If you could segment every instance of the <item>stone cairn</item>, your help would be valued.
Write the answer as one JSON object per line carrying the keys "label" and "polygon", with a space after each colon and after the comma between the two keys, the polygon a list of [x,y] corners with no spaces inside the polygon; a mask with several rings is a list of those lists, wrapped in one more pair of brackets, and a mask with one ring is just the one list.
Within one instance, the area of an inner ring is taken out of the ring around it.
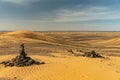
{"label": "stone cairn", "polygon": [[84,52],[84,54],[83,51],[79,51],[81,52],[83,53],[75,53],[72,49],[68,50],[68,52],[69,52],[75,56],[81,56],[85,57],[98,58],[106,58],[104,57],[93,50],[88,52]]}
{"label": "stone cairn", "polygon": [[16,57],[11,59],[11,60],[1,62],[1,64],[5,65],[5,67],[10,66],[10,67],[14,66],[21,67],[27,66],[36,65],[44,64],[44,62],[40,62],[33,60],[30,56],[29,58],[25,52],[24,44],[21,44],[20,49],[20,55],[16,56]]}
{"label": "stone cairn", "polygon": [[93,50],[94,51],[88,52],[86,52],[82,55],[85,57],[98,58],[104,58],[104,57],[97,53]]}

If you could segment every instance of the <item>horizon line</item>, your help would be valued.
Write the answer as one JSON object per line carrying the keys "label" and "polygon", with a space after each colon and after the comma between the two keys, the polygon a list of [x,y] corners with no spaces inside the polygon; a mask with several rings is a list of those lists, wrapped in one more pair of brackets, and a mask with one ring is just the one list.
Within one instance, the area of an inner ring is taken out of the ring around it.
{"label": "horizon line", "polygon": [[[120,31],[115,31],[103,30],[92,30],[94,31],[90,30],[25,30],[27,31],[40,32],[120,32]],[[21,30],[0,30],[0,32],[10,32],[19,31],[23,31]]]}

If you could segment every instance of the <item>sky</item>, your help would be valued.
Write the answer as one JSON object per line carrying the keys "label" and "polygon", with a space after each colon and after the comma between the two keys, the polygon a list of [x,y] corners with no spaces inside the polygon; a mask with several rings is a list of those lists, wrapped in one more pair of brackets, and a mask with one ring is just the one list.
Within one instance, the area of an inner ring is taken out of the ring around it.
{"label": "sky", "polygon": [[9,31],[14,30],[24,30],[43,31],[120,31],[120,0],[0,0],[0,31],[7,30]]}

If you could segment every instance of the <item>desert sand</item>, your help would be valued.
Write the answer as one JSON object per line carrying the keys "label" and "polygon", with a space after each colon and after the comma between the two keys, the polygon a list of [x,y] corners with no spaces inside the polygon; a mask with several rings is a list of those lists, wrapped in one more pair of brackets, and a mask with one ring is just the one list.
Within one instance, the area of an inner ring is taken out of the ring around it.
{"label": "desert sand", "polygon": [[[119,80],[120,78],[120,63],[119,65],[120,58],[118,57],[112,57],[109,59],[96,59],[81,57],[76,57],[64,56],[64,58],[59,56],[53,57],[45,56],[31,55],[34,59],[41,60],[45,61],[47,63],[43,65],[37,65],[25,67],[8,67],[6,68],[2,65],[0,65],[0,78],[7,79],[13,79],[15,76],[17,80]],[[4,60],[8,60],[10,58],[14,57],[14,55],[9,55],[5,56],[0,56],[0,61]]]}
{"label": "desert sand", "polygon": [[[29,56],[36,60],[41,61],[41,60],[45,62],[45,64],[41,65],[36,65],[24,67],[4,67],[4,65],[0,64],[0,80],[120,80],[120,62],[119,51],[120,53],[119,46],[119,41],[120,33],[118,32],[42,32],[22,31],[16,31],[18,32],[14,32],[2,33],[0,35],[0,62],[6,60],[8,60],[14,57],[18,54],[19,54],[19,46],[21,43],[25,43],[26,51]],[[85,51],[94,50],[106,57],[105,59],[103,58],[92,58],[77,56],[72,55],[70,52],[67,51],[71,49],[76,53],[84,52]]]}

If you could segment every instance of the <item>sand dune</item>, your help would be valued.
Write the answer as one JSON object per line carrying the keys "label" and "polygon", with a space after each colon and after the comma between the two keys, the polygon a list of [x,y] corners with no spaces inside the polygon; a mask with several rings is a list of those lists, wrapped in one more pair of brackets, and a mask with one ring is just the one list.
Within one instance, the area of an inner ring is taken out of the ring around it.
{"label": "sand dune", "polygon": [[[73,44],[68,41],[63,40],[65,41],[63,41],[58,38],[52,37],[54,36],[49,36],[41,32],[40,33],[38,32],[26,31],[22,30],[24,31],[18,31],[5,33],[0,35],[0,40],[1,42],[2,40],[1,45],[6,43],[7,42],[14,44],[15,43],[29,43],[27,42],[32,43],[36,43],[34,42],[38,43],[42,42],[43,43],[47,43],[49,45],[60,45],[71,44]],[[73,45],[68,45],[71,46]]]}
{"label": "sand dune", "polygon": [[[113,55],[119,54],[120,50],[119,51],[120,33],[118,32],[114,33],[104,32],[42,32],[22,31],[18,31],[14,32],[4,33],[0,34],[0,61],[8,60],[16,56],[17,55],[14,55],[19,53],[19,46],[21,43],[25,43],[26,52],[33,58],[38,61],[41,60],[45,62],[47,64],[41,65],[37,65],[25,67],[9,67],[5,68],[3,65],[0,65],[0,80],[119,80],[120,78],[120,65],[119,63],[120,59],[117,55],[117,57],[113,57],[107,56],[111,59],[96,59],[81,57],[76,57],[74,56],[69,52],[67,50],[71,49],[75,51],[77,53],[81,53],[78,51],[87,51],[94,50],[101,54],[101,53],[108,54],[115,54]],[[7,55],[1,55],[3,54],[9,54]],[[47,54],[50,53],[49,55]],[[30,55],[33,54],[35,55]],[[45,56],[40,56],[43,55]]]}
{"label": "sand dune", "polygon": [[[111,53],[118,54],[120,52],[119,47],[120,41],[119,36],[120,38],[120,33],[118,32],[39,32],[27,31],[23,30],[25,31],[19,31],[11,32],[0,34],[0,52],[3,53],[7,54],[7,52],[11,53],[17,53],[17,51],[14,51],[18,49],[18,45],[22,44],[20,43],[25,43],[25,45],[29,48],[29,46],[32,50],[29,49],[28,51],[29,53],[33,53],[37,54],[42,53],[48,53],[48,54],[52,52],[65,52],[71,49],[78,51],[86,51],[95,50],[100,53],[105,54],[113,54]],[[11,50],[14,49],[13,52],[8,51]],[[4,52],[5,50],[6,52]]]}
{"label": "sand dune", "polygon": [[[69,35],[71,34],[66,33],[62,32],[64,33],[55,33],[49,32],[51,33],[47,32],[49,33],[40,32],[24,31],[17,31],[13,32],[10,32],[1,34],[0,37],[0,48],[2,48],[6,49],[3,51],[3,49],[0,51],[6,54],[8,53],[7,52],[10,52],[7,50],[11,50],[17,48],[16,50],[18,49],[18,45],[22,44],[20,43],[25,43],[27,47],[32,47],[30,48],[35,49],[28,52],[35,53],[37,52],[33,52],[33,51],[37,51],[38,52],[36,53],[41,53],[39,52],[41,48],[42,54],[44,50],[45,53],[56,52],[61,52],[66,51],[71,48],[73,48],[73,49],[77,47],[84,46],[85,46],[85,43],[87,46],[87,43],[80,42],[82,43],[80,44],[79,45],[78,40],[77,42],[73,40],[73,38]],[[17,52],[14,50],[15,52],[13,52],[11,53],[15,53]],[[8,51],[6,52],[4,52],[4,51]]]}
{"label": "sand dune", "polygon": [[1,35],[0,38],[5,38],[3,37],[8,38],[9,38],[9,37],[14,39],[15,37],[17,39],[18,38],[22,40],[23,38],[23,40],[26,39],[31,39],[29,40],[33,39],[34,41],[34,39],[38,40],[42,40],[46,41],[48,38],[51,42],[51,37],[47,36],[46,35],[42,33],[38,33],[30,31],[14,31],[16,32],[12,32],[6,33]]}
{"label": "sand dune", "polygon": [[106,45],[120,45],[120,38],[115,38],[113,39],[108,40],[104,40],[100,42],[98,42],[98,43]]}
{"label": "sand dune", "polygon": [[[46,64],[42,65],[31,66],[27,67],[10,67],[4,68],[1,64],[0,67],[0,78],[8,78],[13,79],[15,77],[19,80],[119,80],[120,78],[120,68],[119,70],[120,65],[118,63],[120,59],[119,58],[115,58],[113,57],[109,60],[99,59],[95,59],[79,57],[71,57],[69,56],[65,58],[57,57],[52,58],[54,57],[40,56],[35,55],[31,56],[35,59],[40,60],[42,60],[46,62]],[[13,57],[12,55],[9,55],[5,56],[0,56],[0,61],[8,59]]]}

